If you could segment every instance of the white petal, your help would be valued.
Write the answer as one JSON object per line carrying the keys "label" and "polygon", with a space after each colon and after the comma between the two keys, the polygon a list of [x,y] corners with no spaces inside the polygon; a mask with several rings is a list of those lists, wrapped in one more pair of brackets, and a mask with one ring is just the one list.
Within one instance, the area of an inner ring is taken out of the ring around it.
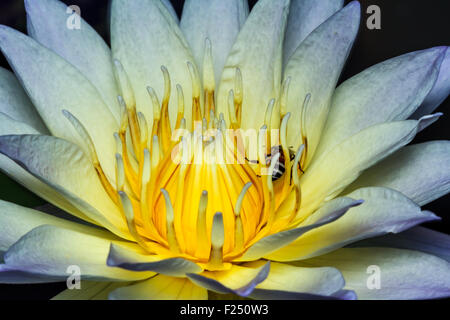
{"label": "white petal", "polygon": [[[294,52],[286,67],[284,79],[290,78],[287,106],[287,111],[291,113],[291,118],[288,127],[288,145],[296,151],[300,145],[302,133],[306,138],[308,147],[307,152],[306,166],[312,157],[319,142],[327,117],[332,98],[337,82],[357,34],[360,17],[360,5],[356,1],[351,3],[331,17],[311,33]],[[302,110],[304,100],[309,93],[311,97],[307,108]]]}
{"label": "white petal", "polygon": [[34,228],[43,225],[51,225],[84,233],[102,237],[105,238],[114,238],[113,235],[99,229],[89,227],[63,219],[35,210],[27,208],[11,203],[0,200],[0,251],[5,251],[23,236]]}
{"label": "white petal", "polygon": [[285,64],[297,48],[309,34],[336,12],[343,7],[344,1],[342,0],[323,0],[319,1],[315,0],[291,0],[290,10],[286,32],[284,47],[284,60]]}
{"label": "white petal", "polygon": [[10,267],[4,264],[0,264],[0,284],[30,284],[43,283],[60,282],[63,280],[59,277],[51,276],[47,275],[37,274],[31,272],[23,271],[17,269],[13,267]]}
{"label": "white petal", "polygon": [[203,69],[203,62],[205,50],[205,40],[210,39],[212,46],[212,54],[214,66],[216,84],[218,84],[227,58],[240,30],[247,18],[249,11],[247,0],[230,0],[226,1],[220,0],[187,0],[184,5],[180,26],[191,48],[194,57],[201,74]]}
{"label": "white petal", "polygon": [[21,238],[21,239],[9,248],[4,257],[6,266],[12,267],[18,270],[67,279],[68,274],[67,271],[69,266],[79,266],[82,280],[103,280],[107,279],[128,280],[139,280],[151,277],[155,273],[147,272],[132,272],[119,268],[107,267],[106,261],[111,241],[106,239],[70,230],[47,225],[43,225],[34,229]]}
{"label": "white petal", "polygon": [[421,121],[409,120],[392,122],[375,125],[365,129],[341,143],[317,159],[313,160],[310,166],[300,180],[302,191],[302,201],[301,208],[302,214],[307,215],[317,208],[322,201],[332,199],[342,191],[347,186],[359,177],[364,170],[370,167],[399,149],[410,142],[421,127]]}
{"label": "white petal", "polygon": [[438,257],[450,262],[450,236],[446,234],[419,226],[412,228],[396,234],[390,234],[374,238],[371,238],[357,242],[351,245],[351,247],[386,247],[402,249],[406,249],[424,252]]}
{"label": "white petal", "polygon": [[40,135],[12,135],[0,137],[0,152],[20,164],[37,178],[57,191],[74,206],[84,212],[88,217],[122,237],[129,238],[128,229],[119,209],[105,191],[92,163],[76,145],[58,138]]}
{"label": "white petal", "polygon": [[354,200],[350,198],[340,198],[338,204],[337,201],[331,201],[320,208],[318,214],[313,216],[319,216],[318,218],[297,228],[283,231],[267,236],[258,241],[249,248],[237,261],[250,261],[257,260],[263,257],[268,256],[273,252],[288,245],[300,237],[304,234],[322,226],[333,222],[343,216],[349,209],[362,203],[362,201]]}
{"label": "white petal", "polygon": [[423,116],[431,113],[447,98],[450,93],[450,48],[447,46],[446,54],[442,63],[440,67],[439,75],[433,88],[425,99],[422,104],[410,118],[417,119]]}
{"label": "white petal", "polygon": [[[349,194],[348,197],[364,199],[364,203],[357,207],[350,209],[341,219],[305,234],[294,242],[266,257],[270,259],[280,261],[291,261],[304,259],[324,254],[353,242],[363,239],[389,233],[397,233],[407,229],[423,222],[440,219],[430,212],[422,211],[418,205],[400,193],[391,189],[381,188],[366,188],[359,189]],[[302,224],[309,224],[308,219]],[[314,214],[310,217],[314,220]]]}
{"label": "white petal", "polygon": [[[346,281],[346,288],[355,290],[360,300],[371,299],[383,300],[392,299],[429,299],[446,297],[450,296],[450,263],[431,255],[415,251],[385,248],[345,248],[326,255],[304,261],[309,266],[334,266],[342,272]],[[375,278],[379,270],[380,284],[379,290],[372,285],[376,284]]]}
{"label": "white petal", "polygon": [[30,125],[26,123],[19,120],[17,120],[8,115],[2,111],[0,111],[0,136],[4,135],[19,134],[40,134],[40,133],[37,129]]}
{"label": "white petal", "polygon": [[266,279],[270,270],[270,262],[262,261],[257,261],[257,262],[248,267],[236,265],[232,265],[231,269],[224,271],[206,271],[200,274],[187,274],[188,278],[194,283],[207,289],[222,294],[233,294],[245,297],[249,296],[256,286]]}
{"label": "white petal", "polygon": [[158,275],[150,279],[130,286],[120,288],[114,291],[109,295],[109,299],[114,300],[208,300],[208,294],[206,289],[199,287],[194,284],[187,278],[178,278],[162,275]]}
{"label": "white petal", "polygon": [[117,267],[133,271],[151,271],[170,276],[178,277],[182,277],[187,273],[195,273],[203,271],[200,266],[193,262],[182,258],[172,258],[164,259],[156,255],[140,254],[127,248],[122,247],[112,244],[110,250],[107,262],[108,266]]}
{"label": "white petal", "polygon": [[372,125],[384,122],[402,120],[407,119],[423,101],[435,83],[445,51],[443,46],[410,53],[386,61],[369,68],[341,84],[336,90],[326,125],[317,151],[317,155],[325,152],[348,137]]}
{"label": "white petal", "polygon": [[281,84],[282,60],[282,47],[289,6],[289,0],[274,1],[270,0],[260,0],[252,10],[237,39],[228,57],[221,79],[217,100],[219,113],[224,113],[226,121],[228,117],[228,102],[229,92],[235,88],[235,81],[236,67],[241,69],[243,81],[243,99],[241,128],[246,129],[259,129],[263,124],[267,105],[272,98],[278,98]]}
{"label": "white petal", "polygon": [[[85,214],[75,207],[53,188],[44,183],[35,177],[18,164],[3,154],[0,154],[0,170],[11,178],[39,196],[45,200],[81,219],[85,220],[92,223],[96,223],[92,219],[88,218]],[[24,123],[14,120],[0,112],[0,135],[23,134],[39,134],[36,130]]]}
{"label": "white petal", "polygon": [[67,25],[70,16],[67,12],[68,6],[57,0],[42,0],[38,1],[30,0],[25,0],[25,6],[27,13],[28,32],[30,36],[44,46],[50,49],[65,59],[78,69],[98,90],[104,101],[118,121],[119,119],[119,107],[117,99],[118,91],[113,74],[111,53],[109,48],[101,37],[84,19],[80,18],[80,29],[70,29]]}
{"label": "white petal", "polygon": [[190,49],[182,33],[173,17],[167,9],[160,1],[152,0],[147,1],[125,0],[113,0],[111,10],[111,42],[113,57],[121,62],[130,80],[135,96],[137,109],[145,115],[147,122],[151,125],[153,117],[152,106],[146,87],[150,86],[155,90],[160,100],[162,100],[164,91],[164,81],[161,66],[166,66],[170,74],[172,87],[169,110],[172,126],[176,123],[177,105],[176,85],[180,84],[183,88],[185,101],[185,117],[188,125],[191,122],[192,84],[187,65],[188,61],[194,62]]}
{"label": "white petal", "polygon": [[171,0],[161,0],[164,5],[169,12],[172,16],[175,22],[178,23],[179,23],[179,19],[177,14],[173,6],[172,5]]}
{"label": "white petal", "polygon": [[[261,299],[301,299],[314,298],[314,296],[320,296],[325,297],[330,296],[342,289],[345,283],[343,276],[336,268],[312,268],[298,267],[290,265],[272,262],[269,274],[267,278],[255,288],[250,297],[258,300]],[[243,265],[250,268],[253,263],[248,263]]]}
{"label": "white petal", "polygon": [[63,108],[69,111],[85,126],[93,141],[103,168],[110,178],[115,178],[115,166],[114,162],[115,144],[113,134],[118,128],[118,124],[101,98],[98,92],[80,72],[61,57],[42,46],[32,39],[10,28],[0,26],[0,47],[39,113],[52,134],[78,144],[87,152],[87,147],[62,113]]}
{"label": "white petal", "polygon": [[48,133],[48,130],[22,87],[15,76],[9,71],[3,68],[0,68],[0,95],[2,98],[0,101],[0,112],[1,112],[13,119],[27,124],[43,134]]}
{"label": "white petal", "polygon": [[348,188],[346,192],[365,186],[377,186],[391,188],[401,192],[417,203],[422,206],[450,192],[450,141],[434,141],[405,147],[400,150],[365,172]]}

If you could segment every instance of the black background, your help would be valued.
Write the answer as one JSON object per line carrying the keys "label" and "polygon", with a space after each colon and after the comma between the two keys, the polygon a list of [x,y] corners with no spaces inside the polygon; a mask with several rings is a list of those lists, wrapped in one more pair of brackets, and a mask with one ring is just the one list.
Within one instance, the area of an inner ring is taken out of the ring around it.
{"label": "black background", "polygon": [[[340,81],[343,81],[372,65],[393,57],[409,52],[444,45],[450,45],[450,0],[361,0],[362,12],[362,17],[359,35]],[[109,0],[62,0],[68,5],[78,5],[81,9],[81,14],[98,32],[109,44],[109,35],[107,14]],[[0,299],[48,299],[66,288],[64,283],[39,285],[0,285]],[[35,207],[45,202],[0,173],[0,199],[10,201],[28,207]],[[26,33],[26,16],[22,0],[1,0],[0,5],[0,24],[7,25],[20,31]],[[416,137],[415,142],[421,142],[446,139],[450,139],[450,116],[446,114],[450,104],[449,98],[440,107],[438,111],[444,112],[444,116],[436,123],[422,132]],[[450,207],[450,196],[446,195],[423,208],[432,211],[443,218],[442,222],[427,223],[426,227],[450,234],[450,219],[447,215]],[[366,12],[367,7],[374,4],[381,8],[381,30],[368,30],[366,26],[366,19],[370,16]],[[184,0],[171,0],[177,13],[181,14]],[[2,55],[0,59],[0,66],[10,68]],[[251,7],[257,1],[249,0]]]}

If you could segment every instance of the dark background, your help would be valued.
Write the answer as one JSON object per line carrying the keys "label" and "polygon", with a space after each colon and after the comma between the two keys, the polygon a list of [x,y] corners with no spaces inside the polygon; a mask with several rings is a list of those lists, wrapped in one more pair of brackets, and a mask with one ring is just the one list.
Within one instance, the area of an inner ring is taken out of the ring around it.
{"label": "dark background", "polygon": [[[360,32],[349,60],[341,79],[343,81],[372,65],[385,60],[409,52],[444,45],[450,45],[450,0],[360,0],[362,7],[362,16]],[[109,35],[107,14],[109,0],[62,0],[68,5],[78,5],[81,9],[81,14],[104,38],[109,44]],[[64,283],[39,285],[0,285],[0,299],[48,299],[66,288]],[[45,202],[4,175],[0,173],[0,199],[13,202],[28,207],[35,207],[41,205]],[[26,33],[26,16],[22,0],[1,0],[0,5],[0,24],[7,25]],[[450,219],[447,215],[450,207],[450,194],[424,207],[442,217],[444,221],[425,224],[429,228],[450,234]],[[419,134],[414,142],[423,142],[431,140],[450,139],[450,115],[445,114],[439,121]],[[366,12],[367,7],[374,4],[381,8],[381,30],[368,30],[366,26],[366,20],[368,16]],[[171,0],[177,13],[181,14],[184,0]],[[445,113],[449,110],[450,99],[447,99],[438,110]],[[0,66],[10,68],[2,55],[0,61]],[[255,0],[249,0],[250,5],[254,6]]]}

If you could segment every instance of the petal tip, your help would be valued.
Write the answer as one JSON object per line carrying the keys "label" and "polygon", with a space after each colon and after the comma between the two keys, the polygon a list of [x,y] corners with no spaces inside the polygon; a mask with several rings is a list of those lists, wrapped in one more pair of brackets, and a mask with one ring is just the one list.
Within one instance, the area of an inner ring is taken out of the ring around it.
{"label": "petal tip", "polygon": [[346,9],[347,8],[359,9],[360,11],[361,7],[360,2],[356,0],[355,1],[351,1],[348,5],[347,3]]}
{"label": "petal tip", "polygon": [[426,216],[425,219],[426,219],[425,222],[439,221],[443,219],[442,218],[438,216],[434,213],[430,211],[426,210],[423,210],[422,213]]}
{"label": "petal tip", "polygon": [[115,244],[111,243],[109,248],[108,257],[107,255],[106,265],[110,267],[115,267],[116,265],[114,258],[114,245]]}
{"label": "petal tip", "polygon": [[339,12],[343,13],[347,13],[347,11],[350,18],[351,19],[358,20],[358,22],[361,18],[361,6],[359,2],[360,1],[352,1],[340,11],[338,11],[339,14]]}

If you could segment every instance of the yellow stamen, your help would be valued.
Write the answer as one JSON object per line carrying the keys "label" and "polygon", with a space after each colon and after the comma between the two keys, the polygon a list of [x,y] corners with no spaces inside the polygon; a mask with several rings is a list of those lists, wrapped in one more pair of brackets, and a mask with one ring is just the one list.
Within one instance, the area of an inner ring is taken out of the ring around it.
{"label": "yellow stamen", "polygon": [[[301,135],[302,141],[305,146],[305,151],[308,151],[307,150],[308,145],[307,138],[307,134],[308,134],[306,125],[307,121],[306,117],[309,112],[308,111],[310,104],[311,94],[307,94],[303,103],[302,109],[301,126]],[[306,168],[306,162],[305,164],[306,158],[306,152],[305,152],[301,160],[300,161],[300,165],[302,168]]]}
{"label": "yellow stamen", "polygon": [[120,92],[120,94],[123,98],[126,105],[130,107],[135,107],[136,103],[134,92],[132,88],[131,83],[128,76],[123,67],[123,66],[119,60],[114,60],[114,72]]}
{"label": "yellow stamen", "polygon": [[177,88],[178,106],[177,119],[175,127],[176,128],[180,127],[180,125],[183,118],[184,120],[184,106],[185,108],[184,96],[183,91],[181,85],[178,84],[176,87]]}
{"label": "yellow stamen", "polygon": [[148,185],[150,181],[151,175],[151,166],[150,153],[148,149],[144,149],[143,166],[142,174],[141,179],[141,192],[140,196],[141,212],[144,225],[149,231],[154,227],[152,222],[151,211],[149,208],[148,197],[147,198],[148,190]]}
{"label": "yellow stamen", "polygon": [[141,133],[140,138],[141,138],[140,142],[140,146],[145,148],[147,146],[148,138],[148,125],[145,117],[143,113],[139,112],[138,111],[138,116],[139,126]]}
{"label": "yellow stamen", "polygon": [[234,212],[236,216],[235,229],[235,248],[239,250],[243,248],[244,244],[244,230],[242,222],[241,213],[243,200],[248,190],[252,185],[252,183],[248,182],[244,187],[239,195],[239,196],[234,209]]}
{"label": "yellow stamen", "polygon": [[174,228],[174,212],[170,197],[167,191],[163,189],[161,189],[161,191],[164,197],[166,206],[166,217],[167,239],[170,251],[177,253],[179,252],[179,248]]}
{"label": "yellow stamen", "polygon": [[267,183],[267,187],[269,194],[270,198],[269,202],[270,206],[269,216],[268,217],[267,224],[269,228],[271,227],[273,222],[275,211],[275,201],[274,190],[272,180],[273,172],[275,168],[278,164],[278,161],[280,157],[280,153],[278,153],[272,157],[272,159],[268,172],[266,179]]}
{"label": "yellow stamen", "polygon": [[125,173],[123,161],[122,156],[118,153],[116,153],[116,189],[119,191],[124,191],[125,181]]}
{"label": "yellow stamen", "polygon": [[171,91],[171,82],[170,77],[168,71],[166,67],[162,66],[161,69],[163,73],[164,79],[164,96],[162,104],[161,113],[161,119],[162,123],[160,128],[161,146],[164,155],[168,150],[171,143],[171,129],[169,115],[169,102]]}
{"label": "yellow stamen", "polygon": [[[208,239],[207,232],[206,216],[208,200],[208,191],[203,191],[200,199],[198,208],[197,225],[197,231],[196,233],[197,237],[196,242],[197,240],[198,245],[196,249],[196,255],[201,256],[205,255],[205,248],[208,248],[207,251],[209,251],[209,245],[210,240]],[[206,253],[209,254],[209,252]]]}
{"label": "yellow stamen", "polygon": [[223,263],[223,247],[225,240],[225,233],[223,220],[223,216],[221,212],[217,212],[214,216],[213,221],[211,235],[211,252],[209,264],[214,268],[220,267]]}
{"label": "yellow stamen", "polygon": [[[116,144],[116,167],[114,186],[110,184],[99,164],[94,144],[86,131],[72,115],[66,115],[85,142],[89,154],[105,189],[120,208],[131,235],[145,250],[152,253],[185,258],[200,263],[207,271],[225,270],[254,243],[264,237],[303,220],[299,211],[301,200],[300,177],[303,172],[299,169],[305,158],[306,148],[303,144],[297,151],[294,161],[291,161],[287,135],[288,122],[291,116],[286,110],[290,78],[284,81],[280,96],[270,100],[265,110],[264,124],[256,134],[256,150],[250,150],[249,139],[245,141],[244,133],[240,130],[244,95],[243,86],[243,76],[239,68],[235,69],[234,87],[229,92],[226,119],[224,113],[216,114],[214,100],[215,82],[211,43],[206,39],[203,69],[203,92],[197,70],[191,62],[187,63],[192,83],[192,125],[185,120],[185,99],[182,87],[177,85],[178,109],[174,128],[170,123],[169,107],[171,95],[171,79],[167,68],[161,67],[164,80],[164,93],[161,103],[154,89],[147,87],[153,110],[153,122],[148,122],[143,113],[137,112],[131,84],[121,62],[115,62],[115,73],[121,94],[118,98],[121,109],[119,133],[113,133]],[[305,126],[310,96],[307,95],[302,112],[302,137],[306,146]],[[282,177],[275,178],[274,172],[283,155],[285,172]],[[202,110],[200,99],[205,99]],[[251,153],[252,160],[245,158]]]}
{"label": "yellow stamen", "polygon": [[298,150],[295,157],[291,172],[295,189],[296,191],[296,205],[293,214],[296,219],[298,218],[296,216],[300,207],[301,197],[301,192],[299,174],[297,169],[300,162],[305,149],[305,145],[301,145]]}
{"label": "yellow stamen", "polygon": [[215,85],[216,87],[215,80],[214,67],[212,53],[212,46],[210,40],[207,38],[205,41],[205,49],[203,63],[203,78],[205,105],[205,110],[204,115],[207,121],[211,121],[210,115],[211,111],[215,112],[215,106],[214,97]]}
{"label": "yellow stamen", "polygon": [[118,199],[116,191],[109,181],[104,172],[97,155],[96,151],[95,146],[89,134],[85,128],[78,119],[74,116],[67,110],[62,110],[63,114],[70,122],[80,136],[80,137],[87,145],[90,157],[95,170],[104,188],[110,197],[114,202],[118,203]]}
{"label": "yellow stamen", "polygon": [[234,94],[235,102],[235,106],[236,110],[235,111],[237,119],[238,119],[239,125],[241,125],[242,110],[243,96],[243,81],[242,74],[240,68],[236,68],[235,79]]}
{"label": "yellow stamen", "polygon": [[194,127],[194,123],[195,121],[199,121],[203,118],[200,103],[200,87],[201,89],[200,80],[197,71],[193,64],[191,62],[187,62],[188,67],[192,83],[192,112],[193,110],[192,118],[192,127]]}
{"label": "yellow stamen", "polygon": [[[265,117],[265,125],[270,133],[272,131],[272,117],[276,100],[275,99],[271,99],[267,107]],[[267,137],[268,141],[267,142],[266,149],[266,153],[269,154],[271,153],[271,148],[272,144],[271,139],[271,134],[269,134]]]}
{"label": "yellow stamen", "polygon": [[128,227],[130,233],[141,246],[145,249],[151,252],[145,240],[141,237],[136,228],[135,223],[135,217],[133,207],[131,201],[125,192],[121,191],[119,193],[120,202],[123,213],[126,219],[126,220]]}
{"label": "yellow stamen", "polygon": [[214,67],[212,53],[212,47],[211,42],[207,37],[205,40],[205,49],[203,61],[203,83],[205,91],[214,92],[215,88],[215,82]]}
{"label": "yellow stamen", "polygon": [[158,134],[160,125],[161,113],[160,103],[156,93],[153,88],[149,87],[147,87],[147,91],[150,97],[152,103],[153,111],[153,119],[152,132],[152,136],[154,136]]}
{"label": "yellow stamen", "polygon": [[282,119],[287,113],[287,107],[288,95],[291,78],[289,77],[285,79],[282,85],[281,95],[280,100],[280,113]]}
{"label": "yellow stamen", "polygon": [[[289,149],[287,141],[287,128],[288,122],[291,116],[292,115],[288,112],[283,118],[280,129],[280,137],[283,155],[284,156],[284,160],[285,172],[290,172],[291,169],[291,165]],[[290,183],[290,177],[287,173],[284,176],[284,181],[282,191],[282,195],[286,195],[288,191]]]}
{"label": "yellow stamen", "polygon": [[153,171],[157,166],[159,163],[161,156],[161,152],[160,150],[158,136],[154,135],[152,141],[152,146],[151,161],[151,165]]}
{"label": "yellow stamen", "polygon": [[138,195],[138,179],[135,167],[132,162],[132,158],[129,154],[126,141],[126,130],[125,132],[121,130],[119,134],[121,141],[122,148],[122,152],[121,154],[124,161],[124,166],[125,174],[126,178],[131,186],[133,192],[135,197]]}

